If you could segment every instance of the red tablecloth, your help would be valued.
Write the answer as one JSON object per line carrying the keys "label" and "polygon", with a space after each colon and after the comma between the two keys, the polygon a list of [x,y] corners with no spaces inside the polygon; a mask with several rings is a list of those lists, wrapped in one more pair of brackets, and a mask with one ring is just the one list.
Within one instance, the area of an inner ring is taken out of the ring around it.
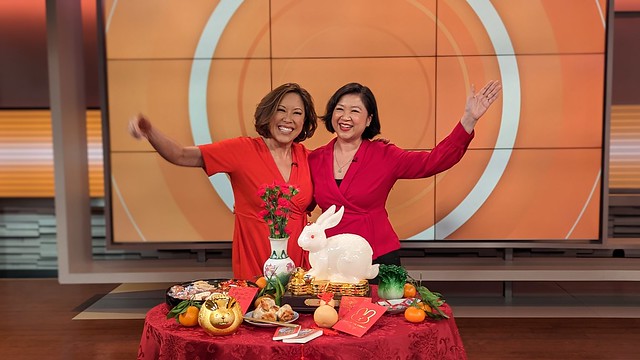
{"label": "red tablecloth", "polygon": [[[386,314],[361,338],[331,330],[326,330],[324,335],[305,344],[289,344],[272,340],[275,327],[258,327],[244,322],[234,334],[227,336],[211,336],[198,327],[190,328],[182,327],[173,319],[165,319],[169,309],[167,305],[161,304],[147,312],[137,359],[168,359],[172,360],[189,359],[276,359],[280,360],[293,359],[466,359],[466,354],[450,308],[446,305],[442,308],[452,318],[436,321],[430,320],[417,324],[408,323],[402,314],[392,315]],[[305,327],[316,327],[311,314],[301,314],[298,323]]]}

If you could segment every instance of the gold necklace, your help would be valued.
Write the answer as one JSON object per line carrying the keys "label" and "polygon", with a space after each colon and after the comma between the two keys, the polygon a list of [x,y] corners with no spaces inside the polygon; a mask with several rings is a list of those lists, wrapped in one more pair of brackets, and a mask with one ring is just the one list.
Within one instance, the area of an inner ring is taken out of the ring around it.
{"label": "gold necklace", "polygon": [[338,167],[338,173],[342,173],[342,171],[346,166],[352,162],[353,158],[353,157],[344,164],[342,165],[340,165],[337,159],[336,151],[334,149],[334,157],[336,164]]}

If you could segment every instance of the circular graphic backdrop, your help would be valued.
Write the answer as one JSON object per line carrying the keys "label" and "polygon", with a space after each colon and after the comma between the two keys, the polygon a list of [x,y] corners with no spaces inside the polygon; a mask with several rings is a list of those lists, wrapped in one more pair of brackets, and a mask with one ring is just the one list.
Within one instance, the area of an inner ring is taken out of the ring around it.
{"label": "circular graphic backdrop", "polygon": [[[486,167],[473,188],[457,206],[433,225],[409,237],[408,240],[437,240],[444,239],[468,221],[485,202],[495,188],[503,174],[510,159],[519,124],[521,99],[518,67],[515,56],[496,56],[503,88],[502,115],[495,147],[501,151],[494,150]],[[196,145],[212,143],[211,133],[216,129],[210,129],[207,108],[207,91],[212,59],[220,38],[234,15],[243,2],[238,0],[222,0],[212,13],[198,42],[191,70],[189,85],[189,114],[193,140]],[[469,0],[468,4],[478,17],[492,43],[495,54],[515,54],[509,35],[501,18],[489,0]],[[234,200],[230,183],[226,174],[217,174],[210,177],[211,184],[229,210],[233,211]],[[466,74],[467,70],[462,60],[460,71]],[[450,42],[455,43],[455,39],[449,38]],[[438,24],[441,28],[447,24]],[[465,84],[466,89],[471,84]]]}

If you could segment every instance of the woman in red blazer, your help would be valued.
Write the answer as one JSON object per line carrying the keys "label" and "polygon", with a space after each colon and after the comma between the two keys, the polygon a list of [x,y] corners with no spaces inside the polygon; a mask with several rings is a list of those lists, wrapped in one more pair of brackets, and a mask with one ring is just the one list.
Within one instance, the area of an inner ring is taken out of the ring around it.
{"label": "woman in red blazer", "polygon": [[369,88],[357,83],[349,83],[337,90],[327,103],[325,115],[321,117],[328,131],[338,135],[327,144],[313,151],[309,156],[309,164],[314,185],[314,199],[323,212],[332,205],[344,206],[345,212],[339,225],[325,231],[328,236],[344,233],[358,234],[368,240],[373,250],[373,263],[400,265],[400,241],[389,220],[385,205],[389,192],[398,179],[426,178],[448,169],[461,159],[474,135],[473,129],[478,120],[498,97],[502,88],[498,81],[490,81],[477,94],[472,85],[463,116],[452,132],[431,151],[406,151],[383,141],[370,141],[373,137],[379,134],[381,128],[375,97]]}

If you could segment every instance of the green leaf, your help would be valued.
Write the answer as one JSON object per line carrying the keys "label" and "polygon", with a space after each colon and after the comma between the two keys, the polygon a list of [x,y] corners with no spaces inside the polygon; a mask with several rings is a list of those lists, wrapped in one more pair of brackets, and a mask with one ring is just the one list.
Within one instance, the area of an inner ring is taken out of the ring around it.
{"label": "green leaf", "polygon": [[185,312],[192,302],[191,300],[183,300],[175,306],[169,311],[167,315],[167,319],[173,318],[177,318],[181,314]]}
{"label": "green leaf", "polygon": [[445,303],[440,293],[435,293],[431,292],[428,288],[422,285],[418,285],[417,288],[419,294],[422,300],[426,302],[436,313],[437,311],[436,317],[432,316],[430,317],[437,318],[450,318],[438,307]]}
{"label": "green leaf", "polygon": [[408,274],[406,270],[401,266],[394,265],[380,264],[378,276],[380,281],[384,280],[388,282],[397,282],[402,283],[403,286],[406,283]]}

